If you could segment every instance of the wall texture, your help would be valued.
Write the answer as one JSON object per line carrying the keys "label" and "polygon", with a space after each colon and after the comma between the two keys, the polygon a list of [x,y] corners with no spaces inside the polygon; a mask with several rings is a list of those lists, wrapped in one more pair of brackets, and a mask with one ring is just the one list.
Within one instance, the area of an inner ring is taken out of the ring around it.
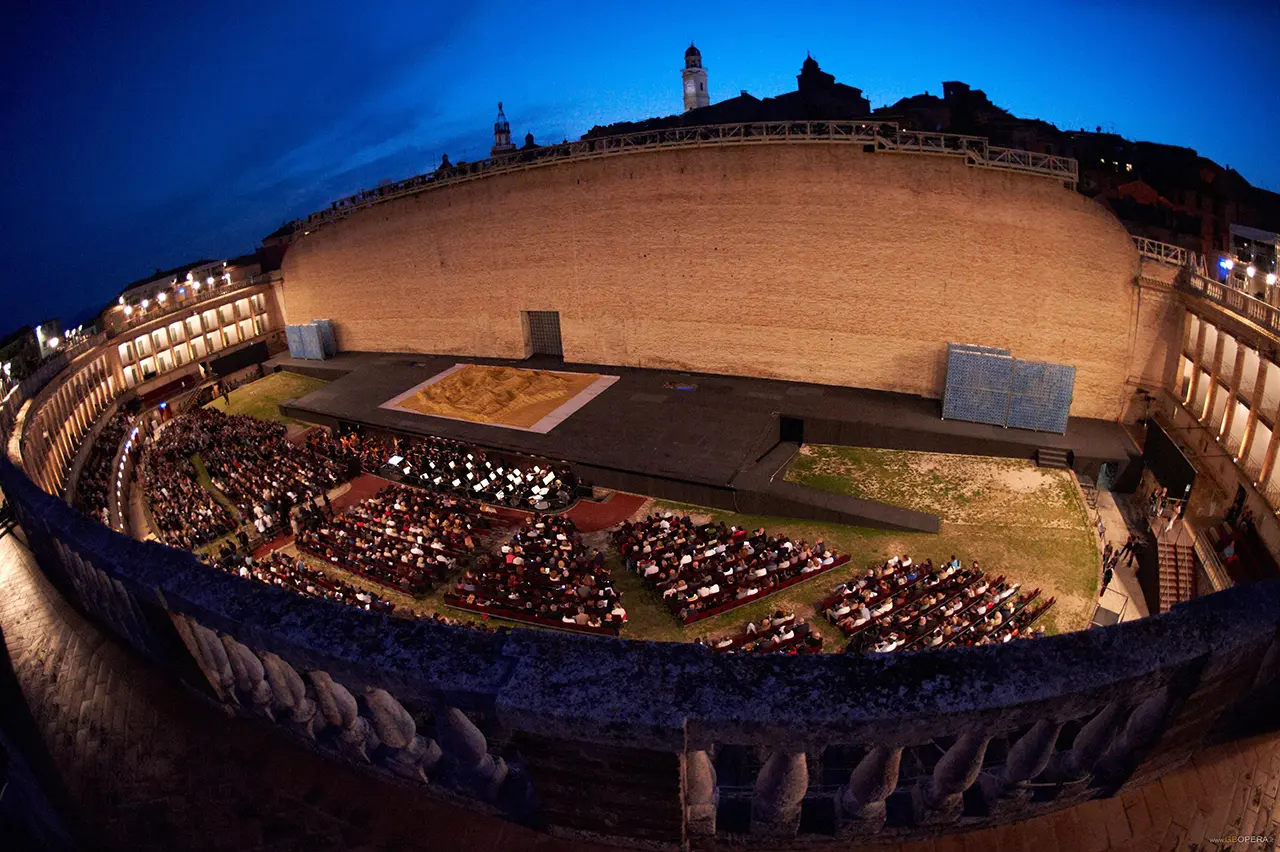
{"label": "wall texture", "polygon": [[284,297],[287,322],[334,319],[342,349],[450,353],[519,358],[526,355],[521,310],[559,310],[566,360],[778,378],[941,396],[948,340],[1009,347],[1018,357],[1066,362],[1078,367],[1073,415],[1111,418],[1124,412],[1128,375],[1149,372],[1151,355],[1134,330],[1160,319],[1140,310],[1134,289],[1138,255],[1120,223],[1100,207],[1049,179],[972,168],[955,158],[863,152],[850,145],[800,144],[659,151],[554,166],[460,184],[372,207],[302,238],[286,254]]}

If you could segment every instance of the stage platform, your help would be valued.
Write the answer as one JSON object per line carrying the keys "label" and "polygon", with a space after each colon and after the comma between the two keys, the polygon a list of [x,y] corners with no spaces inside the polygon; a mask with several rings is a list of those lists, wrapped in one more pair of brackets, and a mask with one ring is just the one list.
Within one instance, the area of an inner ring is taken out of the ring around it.
{"label": "stage platform", "polygon": [[[329,385],[280,407],[285,415],[330,426],[345,424],[412,435],[434,435],[500,450],[569,461],[582,480],[599,486],[723,508],[737,508],[736,492],[749,487],[757,492],[782,478],[755,468],[781,443],[822,443],[1026,458],[1033,458],[1040,447],[1062,448],[1074,453],[1076,469],[1086,473],[1091,462],[1126,461],[1139,452],[1122,426],[1114,422],[1071,418],[1065,436],[940,419],[941,401],[894,393],[770,380],[609,366],[568,364],[551,358],[510,361],[441,355],[345,353],[323,363],[279,357],[267,362],[267,369],[285,369],[332,380]],[[383,404],[461,362],[602,374],[619,377],[612,385],[543,434],[386,408]],[[877,526],[920,530],[920,512],[912,515],[865,519]],[[752,500],[751,512],[766,506]]]}

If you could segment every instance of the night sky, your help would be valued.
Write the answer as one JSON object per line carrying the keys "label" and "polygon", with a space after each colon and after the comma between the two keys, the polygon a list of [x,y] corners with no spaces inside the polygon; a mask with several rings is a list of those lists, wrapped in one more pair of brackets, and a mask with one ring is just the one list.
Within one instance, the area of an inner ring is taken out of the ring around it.
{"label": "night sky", "polygon": [[364,187],[428,171],[445,151],[455,161],[486,157],[497,100],[503,101],[517,143],[530,130],[542,144],[577,137],[594,125],[675,113],[681,109],[680,68],[690,38],[701,49],[713,102],[747,90],[760,97],[790,91],[807,50],[839,81],[862,88],[875,108],[924,90],[940,96],[942,80],[964,80],[1018,116],[1043,118],[1065,128],[1104,128],[1131,138],[1185,145],[1236,169],[1256,185],[1280,191],[1280,61],[1270,34],[1280,31],[1280,1],[1195,3],[1177,0],[1017,3],[836,3],[827,11],[815,4],[660,2],[591,4],[565,3],[298,2],[112,3],[45,1],[8,6],[0,54],[3,118],[0,175],[6,202],[0,223],[0,332],[52,316],[81,322],[132,279],[200,257],[222,258],[248,252],[281,223]]}

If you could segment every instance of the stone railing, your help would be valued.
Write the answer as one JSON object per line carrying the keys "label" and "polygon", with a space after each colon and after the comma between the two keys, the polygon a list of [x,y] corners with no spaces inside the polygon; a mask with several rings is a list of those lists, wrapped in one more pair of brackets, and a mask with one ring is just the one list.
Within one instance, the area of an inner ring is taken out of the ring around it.
{"label": "stone railing", "polygon": [[332,203],[329,208],[292,222],[292,232],[306,234],[328,223],[347,217],[355,210],[433,189],[466,181],[560,163],[655,150],[734,145],[822,143],[858,145],[869,151],[942,155],[962,158],[971,166],[1018,172],[1052,178],[1074,188],[1078,180],[1078,163],[1073,158],[991,146],[985,137],[905,130],[895,122],[867,121],[780,121],[670,128],[591,138],[514,152],[488,159],[449,166],[352,195]]}
{"label": "stone railing", "polygon": [[889,842],[1006,822],[1115,794],[1178,766],[1205,744],[1231,736],[1233,712],[1275,681],[1280,662],[1280,580],[1232,589],[1190,602],[1167,614],[1107,628],[997,646],[869,656],[719,656],[691,644],[626,641],[518,630],[504,634],[398,619],[316,601],[210,570],[187,553],[113,533],[39,490],[15,465],[0,460],[0,479],[42,568],[63,593],[122,641],[228,711],[260,717],[340,762],[418,786],[424,796],[436,796],[559,835],[676,849],[731,842],[765,850],[866,840]]}
{"label": "stone railing", "polygon": [[[104,339],[147,324],[180,312],[190,310],[210,301],[239,291],[269,284],[274,280],[272,273],[264,273],[235,281],[204,285],[198,290],[193,290],[194,295],[181,299],[174,299],[168,304],[155,303],[146,310],[134,307],[127,316],[122,315],[118,320],[119,328],[112,327],[104,335]],[[111,310],[124,311],[120,305]]]}

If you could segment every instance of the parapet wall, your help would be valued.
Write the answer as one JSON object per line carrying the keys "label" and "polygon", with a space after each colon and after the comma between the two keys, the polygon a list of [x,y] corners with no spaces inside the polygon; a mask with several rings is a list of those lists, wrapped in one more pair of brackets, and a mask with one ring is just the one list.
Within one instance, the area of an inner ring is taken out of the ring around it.
{"label": "parapet wall", "polygon": [[4,459],[0,479],[43,570],[67,597],[122,641],[230,712],[262,717],[332,759],[561,836],[602,838],[649,848],[721,848],[724,841],[772,851],[804,843],[846,849],[851,839],[890,842],[1002,823],[1116,794],[1177,767],[1208,742],[1232,735],[1232,713],[1271,694],[1280,662],[1280,581],[1234,589],[1178,607],[1168,614],[1109,628],[999,646],[859,657],[716,656],[692,644],[623,641],[518,630],[505,635],[396,619],[308,599],[210,570],[184,552],[119,536],[44,493]]}
{"label": "parapet wall", "polygon": [[969,167],[957,157],[864,152],[860,146],[814,142],[648,151],[491,176],[373,205],[300,238],[285,255],[283,299],[288,323],[334,319],[342,349],[521,358],[528,353],[522,310],[559,310],[567,361],[757,376],[941,396],[948,340],[1009,347],[1021,358],[1071,363],[1078,368],[1073,416],[1114,418],[1124,414],[1130,376],[1159,372],[1167,317],[1140,300],[1136,280],[1139,256],[1118,219],[1059,183],[1032,175]]}

